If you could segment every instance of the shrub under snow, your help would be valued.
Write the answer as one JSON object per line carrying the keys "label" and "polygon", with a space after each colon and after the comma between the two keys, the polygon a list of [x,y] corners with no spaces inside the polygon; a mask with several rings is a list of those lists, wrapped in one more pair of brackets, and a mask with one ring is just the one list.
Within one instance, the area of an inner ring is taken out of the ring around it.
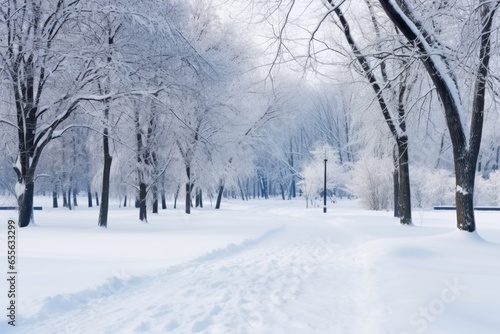
{"label": "shrub under snow", "polygon": [[385,158],[366,157],[361,159],[355,164],[351,174],[351,180],[349,186],[349,190],[360,199],[365,208],[373,210],[387,210],[392,206],[393,200],[393,182],[392,173],[394,169],[391,159]]}

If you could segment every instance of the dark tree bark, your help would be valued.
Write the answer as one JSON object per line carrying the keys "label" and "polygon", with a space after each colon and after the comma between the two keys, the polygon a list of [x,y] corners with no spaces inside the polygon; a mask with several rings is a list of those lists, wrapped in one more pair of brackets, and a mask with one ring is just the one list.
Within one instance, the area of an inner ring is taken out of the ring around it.
{"label": "dark tree bark", "polygon": [[90,181],[87,185],[87,194],[88,206],[89,208],[93,207],[92,194],[90,185]]}
{"label": "dark tree bark", "polygon": [[174,209],[176,209],[177,200],[180,192],[181,184],[178,184],[178,185],[174,194]]}
{"label": "dark tree bark", "polygon": [[188,214],[192,213],[191,212],[191,205],[192,207],[191,199],[191,173],[189,165],[188,167],[187,165],[186,170],[187,177],[186,188],[185,209],[185,213]]}
{"label": "dark tree bark", "polygon": [[224,190],[224,186],[221,181],[220,187],[219,185],[218,195],[217,197],[215,209],[220,209],[221,202],[223,195]]}
{"label": "dark tree bark", "polygon": [[410,180],[409,173],[409,167],[408,144],[408,140],[406,136],[401,136],[398,139],[399,167],[398,165],[399,173],[399,191],[400,201],[399,199],[400,207],[400,220],[401,224],[408,225],[412,225],[411,202]]}
{"label": "dark tree bark", "polygon": [[[110,130],[109,126],[110,114],[110,100],[106,99],[104,107],[104,118],[103,141],[103,148],[104,160],[102,184],[101,201],[98,220],[98,226],[107,228],[109,204],[110,184],[110,177],[112,158],[110,151],[109,134]],[[113,56],[114,34],[118,31],[113,31],[108,16],[107,29],[107,52],[108,52],[106,60],[109,67],[111,63]],[[107,73],[104,89],[104,94],[109,94],[111,87],[111,82],[110,73]]]}
{"label": "dark tree bark", "polygon": [[157,186],[155,185],[153,185],[152,190],[153,203],[152,204],[152,213],[158,213],[158,193]]}
{"label": "dark tree bark", "polygon": [[123,207],[125,207],[127,206],[127,195],[124,196]]}
{"label": "dark tree bark", "polygon": [[198,207],[203,208],[202,190],[199,188],[196,189],[195,207]]}
{"label": "dark tree bark", "polygon": [[[29,182],[31,183],[26,184],[24,192],[22,195],[18,196],[19,212],[19,227],[25,227],[29,225],[27,224],[33,223],[33,207],[34,185],[34,181]],[[23,222],[23,225],[20,223]]]}
{"label": "dark tree bark", "polygon": [[52,193],[53,207],[54,208],[58,208],[58,194],[56,189],[54,189]]}
{"label": "dark tree bark", "polygon": [[147,203],[146,199],[147,195],[147,187],[145,183],[141,182],[139,185],[139,217],[140,221],[145,222],[147,222]]}
{"label": "dark tree bark", "polygon": [[77,198],[78,190],[75,188],[74,187],[72,191],[73,199],[73,207],[77,207],[78,206],[78,202]]}
{"label": "dark tree bark", "polygon": [[68,207],[68,201],[67,197],[66,192],[63,188],[62,190],[63,202],[63,207]]}
{"label": "dark tree bark", "polygon": [[[139,220],[143,222],[147,222],[147,204],[146,200],[147,194],[147,186],[144,180],[143,162],[143,156],[144,152],[143,151],[142,134],[140,128],[139,117],[139,113],[137,109],[135,112],[135,117],[137,148],[137,161],[138,165],[137,170],[139,185],[139,191],[136,206],[138,205],[139,211]],[[146,160],[144,163],[148,164]]]}
{"label": "dark tree bark", "polygon": [[268,182],[264,175],[261,174],[263,173],[259,171],[258,174],[259,178],[258,181],[259,183],[260,197],[264,197],[265,199],[269,199],[269,193]]}
{"label": "dark tree bark", "polygon": [[72,210],[71,195],[72,191],[72,187],[70,186],[68,189],[67,193],[67,197],[68,209],[71,210]]}
{"label": "dark tree bark", "polygon": [[166,198],[165,190],[162,190],[161,193],[161,203],[162,203],[161,205],[163,210],[167,209]]}
{"label": "dark tree bark", "polygon": [[[107,228],[108,217],[109,203],[110,181],[110,174],[112,161],[112,157],[110,153],[109,142],[109,132],[107,124],[104,129],[103,136],[103,141],[104,161],[102,182],[101,201],[100,210],[99,208],[98,226],[102,227]],[[109,117],[109,110],[106,106],[105,114]],[[99,200],[96,191],[96,200],[98,206],[99,204]]]}
{"label": "dark tree bark", "polygon": [[99,206],[100,205],[98,193],[97,191],[95,192],[96,206]]}

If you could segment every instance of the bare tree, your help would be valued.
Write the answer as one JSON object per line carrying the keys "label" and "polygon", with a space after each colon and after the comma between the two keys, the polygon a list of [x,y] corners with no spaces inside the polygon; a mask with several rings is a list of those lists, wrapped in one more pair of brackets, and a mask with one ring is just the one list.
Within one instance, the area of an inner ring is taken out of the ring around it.
{"label": "bare tree", "polygon": [[[69,28],[79,11],[80,1],[43,1],[39,0],[29,1],[9,1],[3,1],[0,11],[0,32],[3,46],[0,50],[1,67],[8,80],[13,100],[13,108],[16,114],[17,123],[9,123],[17,130],[18,150],[14,168],[17,177],[16,192],[19,209],[19,227],[26,227],[33,219],[33,200],[36,169],[43,150],[53,137],[60,124],[71,115],[81,101],[87,99],[81,93],[96,77],[92,62],[81,57],[74,57],[69,49],[63,50],[65,29]],[[65,73],[65,77],[61,76],[62,68],[73,68]],[[53,88],[56,83],[60,83],[57,89]],[[64,87],[60,84],[70,83]]]}
{"label": "bare tree", "polygon": [[[469,133],[468,138],[465,130],[466,104],[463,99],[465,91],[461,90],[457,82],[456,69],[450,63],[451,57],[436,30],[430,30],[421,20],[411,0],[378,0],[388,16],[410,43],[414,45],[432,81],[441,100],[447,125],[452,143],[455,167],[456,187],[455,199],[456,203],[457,229],[472,232],[476,230],[473,202],[476,167],[482,135],[484,117],[487,79],[489,70],[490,59],[492,55],[492,36],[494,17],[500,5],[500,1],[478,0],[465,9],[470,13],[471,17],[477,17],[477,37],[478,45],[474,46],[475,41],[467,41],[476,53],[475,71],[473,71],[474,83],[472,91],[471,115]],[[475,22],[472,18],[467,23]]]}

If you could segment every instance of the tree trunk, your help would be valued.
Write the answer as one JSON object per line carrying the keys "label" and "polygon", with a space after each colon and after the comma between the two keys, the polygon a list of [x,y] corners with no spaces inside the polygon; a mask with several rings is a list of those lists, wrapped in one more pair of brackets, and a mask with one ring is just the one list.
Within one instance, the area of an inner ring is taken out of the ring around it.
{"label": "tree trunk", "polygon": [[68,207],[68,201],[67,197],[66,192],[63,188],[62,190],[63,202],[63,207]]}
{"label": "tree trunk", "polygon": [[199,192],[199,188],[196,188],[195,195],[195,206],[196,208],[200,206],[200,199]]}
{"label": "tree trunk", "polygon": [[406,136],[401,136],[403,137],[398,138],[398,158],[399,162],[398,166],[399,172],[399,180],[400,214],[400,223],[403,225],[412,225],[411,200],[410,181],[409,166],[408,159],[409,161],[408,148],[408,141]]}
{"label": "tree trunk", "polygon": [[73,189],[72,193],[73,197],[73,207],[79,206],[78,205],[77,197],[78,191],[76,189]]}
{"label": "tree trunk", "polygon": [[292,181],[291,179],[290,189],[288,197],[289,200],[293,198],[296,198],[296,184],[295,177],[296,176],[292,175]]}
{"label": "tree trunk", "polygon": [[162,208],[163,210],[167,209],[166,198],[165,190],[162,190],[161,193],[161,202]]}
{"label": "tree trunk", "polygon": [[243,187],[241,183],[241,181],[238,177],[238,185],[240,192],[241,197],[243,201],[245,200],[245,196]]}
{"label": "tree trunk", "polygon": [[191,190],[190,184],[188,181],[186,184],[186,190],[185,207],[185,212],[186,214],[190,214],[191,212],[191,197],[190,188]]}
{"label": "tree trunk", "polygon": [[179,183],[177,187],[176,191],[174,195],[174,209],[176,209],[177,200],[180,192],[181,184]]}
{"label": "tree trunk", "polygon": [[393,180],[394,200],[394,217],[400,218],[400,200],[399,191],[400,187],[399,182],[399,168],[398,163],[395,156],[395,162],[393,174]]}
{"label": "tree trunk", "polygon": [[152,213],[158,213],[158,190],[156,185],[153,185],[152,190],[153,203],[152,204]]}
{"label": "tree trunk", "polygon": [[[103,138],[104,158],[103,175],[102,182],[101,203],[99,213],[98,222],[98,226],[102,227],[107,228],[108,216],[109,203],[110,181],[110,175],[112,160],[112,156],[110,155],[108,130],[107,126],[104,130]],[[96,201],[99,202],[98,199],[96,192]]]}
{"label": "tree trunk", "polygon": [[223,194],[224,188],[224,186],[222,182],[221,181],[221,185],[220,183],[217,199],[215,209],[220,209],[221,202]]}
{"label": "tree trunk", "polygon": [[147,204],[146,200],[147,194],[147,187],[145,183],[141,182],[139,185],[139,217],[140,221],[145,222],[147,222]]}
{"label": "tree trunk", "polygon": [[191,202],[191,188],[192,190],[190,179],[191,181],[191,178],[190,167],[186,167],[187,180],[189,180],[186,183],[186,189],[185,208],[185,212],[186,214],[190,214],[191,212],[191,207],[192,203]]}
{"label": "tree trunk", "polygon": [[99,206],[100,205],[98,193],[97,191],[95,192],[96,206]]}
{"label": "tree trunk", "polygon": [[247,202],[250,198],[250,180],[248,177],[246,180],[245,193],[245,198]]}
{"label": "tree trunk", "polygon": [[473,232],[475,231],[475,221],[473,199],[475,176],[475,166],[473,166],[467,161],[460,161],[455,163],[456,183],[456,191],[455,196],[457,220],[457,228],[464,231]]}
{"label": "tree trunk", "polygon": [[261,195],[262,198],[263,196],[266,200],[267,199],[269,198],[269,194],[268,183],[265,177],[264,176],[260,176],[262,177],[259,177],[259,183],[260,187],[259,187]]}
{"label": "tree trunk", "polygon": [[123,207],[125,207],[127,206],[127,195],[124,196]]}
{"label": "tree trunk", "polygon": [[54,208],[58,208],[58,199],[57,195],[58,197],[57,191],[55,188],[52,193],[53,207]]}
{"label": "tree trunk", "polygon": [[67,193],[67,197],[68,209],[71,210],[72,210],[71,197],[72,189],[71,185],[68,189]]}
{"label": "tree trunk", "polygon": [[[25,227],[32,223],[34,219],[33,212],[34,185],[34,180],[27,174],[26,183],[24,188],[24,192],[22,194],[18,194],[18,205],[19,209],[18,216],[18,223],[19,227]],[[20,187],[19,183],[16,187]]]}
{"label": "tree trunk", "polygon": [[93,205],[92,200],[92,194],[90,184],[88,184],[87,187],[87,194],[88,206],[90,209]]}

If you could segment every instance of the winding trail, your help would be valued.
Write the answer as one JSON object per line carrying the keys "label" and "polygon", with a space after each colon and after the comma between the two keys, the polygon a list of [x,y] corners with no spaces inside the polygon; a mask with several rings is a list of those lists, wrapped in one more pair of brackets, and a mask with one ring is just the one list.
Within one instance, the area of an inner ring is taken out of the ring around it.
{"label": "winding trail", "polygon": [[281,228],[270,230],[259,238],[224,248],[178,266],[166,268],[148,276],[113,278],[104,285],[74,294],[52,297],[46,301],[39,313],[32,318],[22,319],[15,333],[227,333],[233,334],[256,333],[343,333],[382,333],[386,319],[377,291],[377,282],[373,278],[374,269],[368,262],[363,251],[364,244],[370,239],[364,235],[363,239],[334,221],[326,223],[308,222],[302,217],[285,216],[285,212],[270,212],[266,213],[269,220],[278,219],[284,222]]}

